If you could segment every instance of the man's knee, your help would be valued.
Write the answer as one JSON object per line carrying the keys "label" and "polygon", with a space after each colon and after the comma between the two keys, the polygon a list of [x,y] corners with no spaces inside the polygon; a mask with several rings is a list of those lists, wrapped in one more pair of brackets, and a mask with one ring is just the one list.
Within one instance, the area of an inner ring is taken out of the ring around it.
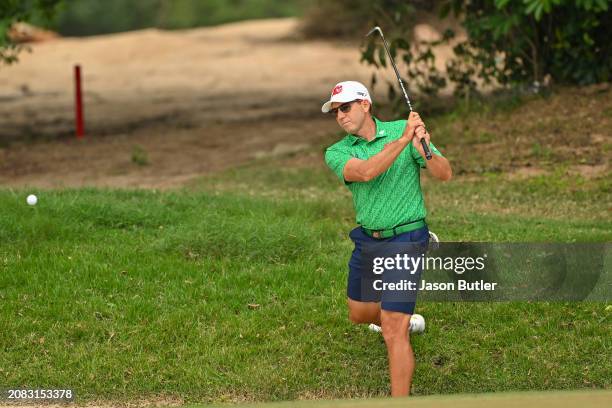
{"label": "man's knee", "polygon": [[375,303],[365,302],[360,302],[349,299],[348,301],[349,311],[349,319],[352,323],[356,324],[371,323],[376,323],[380,312],[380,308],[379,304]]}
{"label": "man's knee", "polygon": [[381,321],[382,331],[384,339],[387,344],[407,340],[409,335],[408,330],[410,318],[410,315],[404,313],[398,312],[385,311],[383,310],[381,314]]}
{"label": "man's knee", "polygon": [[368,309],[360,307],[349,307],[349,319],[352,323],[356,324],[371,323],[373,320],[372,311]]}

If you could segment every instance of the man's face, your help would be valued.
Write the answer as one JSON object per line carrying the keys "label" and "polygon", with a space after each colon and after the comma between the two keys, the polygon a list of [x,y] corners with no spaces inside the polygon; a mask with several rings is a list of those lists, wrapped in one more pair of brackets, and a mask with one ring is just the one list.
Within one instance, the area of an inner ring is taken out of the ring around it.
{"label": "man's face", "polygon": [[337,102],[332,103],[332,109],[331,114],[336,116],[337,123],[348,133],[355,134],[361,129],[367,117],[370,107],[370,103],[365,100],[357,100],[355,101],[343,103]]}

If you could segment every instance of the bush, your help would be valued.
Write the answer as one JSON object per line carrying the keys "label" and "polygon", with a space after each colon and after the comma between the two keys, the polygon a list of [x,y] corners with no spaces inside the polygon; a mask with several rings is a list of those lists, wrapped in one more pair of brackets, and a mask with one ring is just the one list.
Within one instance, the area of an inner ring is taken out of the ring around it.
{"label": "bush", "polygon": [[542,82],[548,74],[555,82],[584,85],[609,80],[612,69],[612,49],[610,39],[612,32],[609,22],[612,18],[608,0],[526,0],[522,2],[512,2],[508,0],[479,1],[451,0],[442,11],[443,13],[452,11],[463,18],[463,24],[470,39],[456,49],[456,55],[479,67],[477,73],[485,80],[492,78],[503,84],[522,82]]}
{"label": "bush", "polygon": [[[452,82],[457,94],[467,96],[475,92],[479,82],[507,87],[516,87],[526,84],[538,86],[549,81],[560,83],[581,85],[609,81],[612,70],[612,29],[607,22],[612,21],[612,15],[608,0],[526,0],[522,1],[498,0],[446,0],[439,5],[440,18],[448,18],[452,15],[460,21],[468,36],[467,40],[457,43],[454,48],[454,56],[447,64],[446,76],[435,69],[433,47],[454,40],[454,31],[447,30],[440,41],[414,43],[411,39],[412,24],[405,24],[414,11],[407,7],[394,9],[397,18],[389,20],[391,27],[386,34],[393,54],[399,54],[408,67],[406,74],[412,84],[425,94],[435,94]],[[386,65],[386,56],[379,39],[372,39],[362,48],[362,60],[377,67]],[[396,101],[400,98],[391,92],[391,99]]]}

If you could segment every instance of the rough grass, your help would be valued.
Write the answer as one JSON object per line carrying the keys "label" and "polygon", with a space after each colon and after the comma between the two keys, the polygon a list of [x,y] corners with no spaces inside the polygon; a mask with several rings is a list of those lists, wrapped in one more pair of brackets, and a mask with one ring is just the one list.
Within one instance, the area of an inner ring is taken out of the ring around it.
{"label": "rough grass", "polygon": [[[39,205],[30,208],[24,201],[31,190],[0,190],[0,386],[75,389],[78,401],[108,400],[179,399],[189,402],[259,401],[316,398],[345,398],[388,395],[385,347],[380,336],[347,322],[345,300],[346,263],[352,248],[346,234],[355,222],[349,193],[319,162],[295,167],[282,160],[261,162],[203,179],[190,190],[169,192],[86,189],[38,191]],[[604,303],[420,303],[416,310],[427,318],[427,334],[413,338],[418,363],[413,390],[414,395],[529,390],[610,388],[611,308]],[[489,135],[473,144],[451,144],[451,131],[465,119],[441,116],[431,120],[440,129],[442,145],[465,174],[446,184],[424,180],[430,226],[444,240],[517,242],[611,242],[612,224],[609,215],[610,180],[604,176],[578,176],[567,171],[571,164],[555,154],[545,173],[516,178],[508,174],[515,166],[501,151],[513,148],[511,133],[488,156]],[[499,124],[501,110],[467,118],[466,123]],[[477,163],[503,170],[475,171]]]}
{"label": "rough grass", "polygon": [[597,175],[602,176],[605,170],[609,171],[610,151],[612,144],[612,88],[607,83],[583,88],[561,88],[545,95],[497,96],[492,102],[490,98],[474,102],[470,105],[460,105],[450,113],[434,116],[426,121],[431,133],[453,163],[455,174],[504,174],[522,168],[544,171],[553,171],[561,166],[566,171],[581,169],[587,164],[602,172]]}
{"label": "rough grass", "polygon": [[[24,205],[25,191],[2,190],[0,309],[1,382],[12,386],[45,387],[74,387],[79,399],[132,399],[160,395],[179,396],[189,401],[281,400],[318,397],[337,398],[386,395],[388,386],[383,338],[347,322],[345,304],[346,262],[351,249],[346,233],[353,223],[349,197],[337,191],[335,180],[313,170],[305,179],[321,180],[320,186],[291,188],[297,170],[275,171],[247,168],[205,182],[201,192],[177,192],[78,190],[39,192],[40,204],[33,208]],[[417,309],[428,318],[428,334],[413,340],[419,362],[413,391],[417,395],[481,391],[601,388],[609,386],[609,365],[601,359],[610,353],[610,312],[600,303],[566,304],[481,304],[421,303]],[[496,188],[498,180],[444,184],[427,183],[427,193],[432,209],[432,227],[445,239],[512,241],[548,240],[610,241],[611,223],[600,219],[534,215],[545,192],[523,196],[523,186],[508,185],[502,194]],[[492,206],[475,212],[469,203],[453,205],[455,197],[468,197],[472,188]],[[518,195],[522,195],[521,205],[532,208],[532,215],[494,211],[498,206],[513,207]],[[592,215],[601,210],[598,205],[579,194],[567,203],[571,210],[592,204]]]}

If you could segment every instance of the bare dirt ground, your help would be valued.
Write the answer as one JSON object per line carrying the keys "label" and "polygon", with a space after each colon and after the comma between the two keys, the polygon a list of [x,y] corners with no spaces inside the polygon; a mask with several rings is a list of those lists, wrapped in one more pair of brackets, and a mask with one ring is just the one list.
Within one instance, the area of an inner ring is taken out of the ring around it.
{"label": "bare dirt ground", "polygon": [[[373,70],[360,62],[358,35],[354,44],[298,40],[296,18],[240,22],[216,27],[177,31],[146,30],[84,38],[61,38],[31,45],[32,53],[23,53],[18,64],[0,69],[0,186],[73,187],[81,186],[171,188],[190,184],[200,176],[240,165],[256,159],[281,157],[284,165],[322,165],[321,148],[339,136],[336,121],[320,112],[321,103],[328,97],[331,87],[340,80],[353,79],[369,84]],[[569,163],[568,174],[600,179],[610,173],[610,144],[612,140],[612,87],[607,83],[584,88],[570,88],[547,98],[535,99],[510,112],[491,116],[472,115],[437,131],[438,138],[458,175],[480,174],[487,171],[502,172],[518,179],[543,174],[546,163]],[[76,140],[74,136],[74,102],[73,67],[77,62],[83,68],[86,127],[86,139]],[[434,38],[443,27],[434,28],[435,24],[421,24],[414,27],[417,38]],[[449,47],[437,50],[437,63],[441,68],[451,52]],[[377,100],[385,99],[386,84],[381,83],[371,90]],[[393,79],[391,68],[384,74]],[[482,163],[483,154],[490,159]]]}
{"label": "bare dirt ground", "polygon": [[[0,184],[7,186],[67,187],[84,185],[159,188],[179,186],[205,173],[220,170],[257,158],[308,149],[337,130],[334,121],[320,113],[320,106],[335,82],[345,79],[368,81],[371,74],[368,68],[360,64],[358,46],[295,40],[296,19],[245,22],[216,27],[172,32],[149,30],[86,38],[65,38],[32,45],[32,53],[23,53],[17,65],[0,68]],[[74,139],[73,66],[76,62],[82,65],[87,137],[80,141]]]}

